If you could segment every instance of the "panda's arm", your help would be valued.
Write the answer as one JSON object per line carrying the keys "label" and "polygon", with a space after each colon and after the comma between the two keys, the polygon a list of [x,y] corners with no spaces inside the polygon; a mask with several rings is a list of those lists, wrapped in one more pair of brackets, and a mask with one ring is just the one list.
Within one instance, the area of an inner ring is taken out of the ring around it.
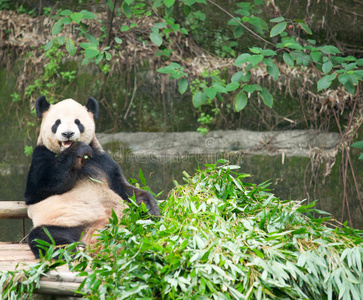
{"label": "panda's arm", "polygon": [[104,170],[108,177],[109,184],[111,189],[123,198],[124,200],[129,201],[129,198],[135,196],[136,202],[139,206],[143,202],[144,202],[150,214],[154,216],[160,216],[160,212],[157,201],[155,199],[152,194],[144,190],[135,187],[130,184],[123,175],[120,166],[106,153],[101,154],[102,165]]}
{"label": "panda's arm", "polygon": [[36,203],[50,196],[57,194],[61,194],[71,189],[78,179],[77,156],[73,154],[71,150],[68,149],[57,155],[52,152],[43,146],[39,146],[34,149],[32,161],[28,176],[25,194],[25,200],[27,205]]}

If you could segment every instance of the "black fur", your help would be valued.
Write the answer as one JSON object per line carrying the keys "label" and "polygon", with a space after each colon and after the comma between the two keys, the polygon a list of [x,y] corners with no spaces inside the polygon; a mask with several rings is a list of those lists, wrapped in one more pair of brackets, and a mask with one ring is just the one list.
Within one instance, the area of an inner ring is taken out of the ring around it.
{"label": "black fur", "polygon": [[57,119],[51,129],[53,133],[56,133],[58,128],[61,123],[61,120],[59,119]]}
{"label": "black fur", "polygon": [[99,107],[97,101],[92,97],[90,97],[87,102],[86,107],[88,111],[93,113],[95,121],[97,118],[98,120],[99,112]]}
{"label": "black fur", "polygon": [[44,112],[48,110],[50,106],[50,105],[47,101],[45,97],[46,96],[41,96],[36,100],[35,109],[36,107],[37,117],[40,118],[41,118]]}
{"label": "black fur", "polygon": [[84,125],[79,121],[81,120],[77,119],[76,118],[75,123],[78,127],[81,133],[83,133],[85,128],[84,129]]}
{"label": "black fur", "polygon": [[77,181],[81,176],[80,168],[81,166],[81,161],[86,153],[91,158],[93,151],[91,147],[82,142],[74,142],[72,146],[57,155],[44,146],[37,146],[33,152],[31,166],[28,175],[27,184],[25,192],[25,200],[27,205],[34,204],[41,201],[50,196],[62,194],[72,189]]}
{"label": "black fur", "polygon": [[[71,231],[69,227],[51,226],[46,226],[48,231],[54,240],[55,245],[67,245],[79,241],[83,231],[86,228],[82,226],[77,227],[73,227]],[[53,243],[49,237],[44,230],[45,226],[38,226],[32,230],[29,234],[28,239],[31,250],[36,258],[40,258],[40,251],[44,257],[45,250],[39,247],[35,240],[38,239],[45,241],[51,244]]]}

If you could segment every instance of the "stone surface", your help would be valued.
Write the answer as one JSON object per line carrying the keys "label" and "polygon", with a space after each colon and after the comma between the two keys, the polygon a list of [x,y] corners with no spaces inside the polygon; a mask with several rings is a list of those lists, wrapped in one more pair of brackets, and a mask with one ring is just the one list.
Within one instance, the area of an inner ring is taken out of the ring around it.
{"label": "stone surface", "polygon": [[336,152],[335,148],[339,140],[339,133],[325,133],[313,130],[271,131],[273,132],[258,132],[243,130],[237,130],[235,131],[212,131],[205,135],[195,132],[139,132],[135,133],[123,132],[112,134],[98,134],[97,136],[101,144],[104,145],[111,143],[120,143],[124,149],[138,155],[174,155],[197,154],[211,154],[221,152],[240,151],[250,154],[280,155],[309,157],[313,151],[319,151],[328,156],[334,156]]}

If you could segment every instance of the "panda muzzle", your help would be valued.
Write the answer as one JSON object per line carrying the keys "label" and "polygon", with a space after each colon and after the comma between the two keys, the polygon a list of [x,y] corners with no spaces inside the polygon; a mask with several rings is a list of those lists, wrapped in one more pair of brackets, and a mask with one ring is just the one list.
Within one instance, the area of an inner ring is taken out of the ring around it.
{"label": "panda muzzle", "polygon": [[66,141],[60,141],[59,144],[60,142],[61,151],[62,151],[68,148],[73,144],[74,140],[68,140]]}

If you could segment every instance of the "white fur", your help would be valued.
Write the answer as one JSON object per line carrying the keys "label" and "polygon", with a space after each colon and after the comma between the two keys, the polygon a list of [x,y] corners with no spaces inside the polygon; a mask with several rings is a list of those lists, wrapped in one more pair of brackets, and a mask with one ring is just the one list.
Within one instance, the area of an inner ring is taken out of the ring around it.
{"label": "white fur", "polygon": [[122,198],[110,189],[106,183],[98,183],[90,180],[80,182],[71,190],[61,195],[55,195],[37,203],[28,206],[28,216],[32,219],[34,227],[45,225],[49,225],[71,227],[90,224],[105,221],[107,224],[109,216],[110,218],[113,209],[118,216],[122,216],[123,210],[127,207]]}
{"label": "white fur", "polygon": [[[95,135],[95,128],[94,117],[92,113],[88,111],[86,107],[77,102],[72,99],[66,99],[54,105],[51,105],[47,111],[43,113],[43,118],[40,130],[40,134],[38,140],[37,145],[43,145],[53,152],[58,154],[61,150],[60,143],[58,142],[68,140],[60,134],[63,132],[70,131],[76,133],[72,138],[78,141],[82,141],[89,145],[92,141],[95,147],[102,149]],[[56,133],[52,133],[52,127],[58,118],[62,123],[58,126]],[[84,131],[82,134],[75,122],[78,118],[84,127]]]}

